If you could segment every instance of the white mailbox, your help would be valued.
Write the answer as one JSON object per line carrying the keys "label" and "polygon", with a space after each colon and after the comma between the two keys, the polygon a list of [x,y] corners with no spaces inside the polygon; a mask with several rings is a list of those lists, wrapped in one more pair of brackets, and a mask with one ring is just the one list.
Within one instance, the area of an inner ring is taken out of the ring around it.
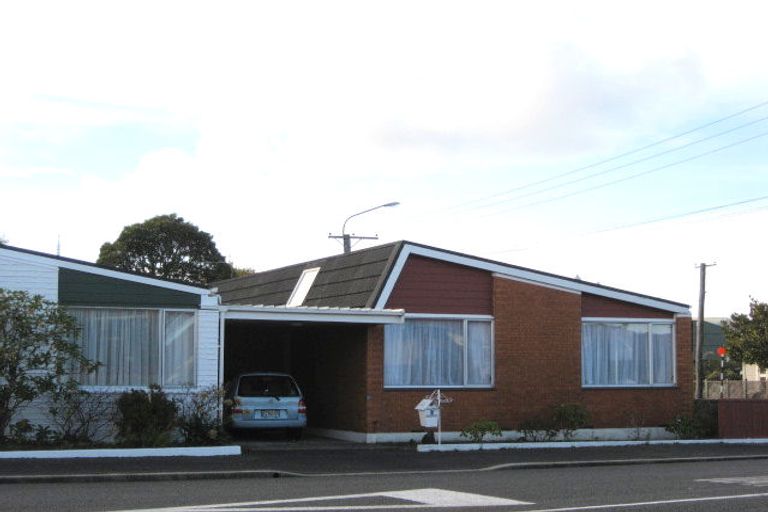
{"label": "white mailbox", "polygon": [[415,408],[418,412],[421,426],[425,428],[437,428],[439,423],[440,413],[440,408],[434,399],[426,398],[418,403]]}

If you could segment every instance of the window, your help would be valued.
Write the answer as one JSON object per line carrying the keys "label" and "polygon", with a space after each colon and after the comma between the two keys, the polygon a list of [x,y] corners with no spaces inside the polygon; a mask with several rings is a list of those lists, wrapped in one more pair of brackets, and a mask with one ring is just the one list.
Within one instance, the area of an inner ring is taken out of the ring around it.
{"label": "window", "polygon": [[492,323],[489,319],[435,318],[408,318],[403,325],[385,325],[384,360],[384,387],[489,387],[493,385]]}
{"label": "window", "polygon": [[306,298],[320,270],[320,267],[315,267],[303,271],[296,284],[286,304],[288,306],[301,306]]}
{"label": "window", "polygon": [[155,383],[168,388],[195,384],[195,313],[188,311],[175,311],[139,309],[73,308],[69,310],[82,329],[78,341],[85,356],[102,364],[96,371],[81,378],[82,385],[103,386],[148,386]]}
{"label": "window", "polygon": [[675,360],[674,331],[672,322],[634,322],[592,321],[584,320],[582,327],[582,384],[587,387],[670,386],[675,384]]}

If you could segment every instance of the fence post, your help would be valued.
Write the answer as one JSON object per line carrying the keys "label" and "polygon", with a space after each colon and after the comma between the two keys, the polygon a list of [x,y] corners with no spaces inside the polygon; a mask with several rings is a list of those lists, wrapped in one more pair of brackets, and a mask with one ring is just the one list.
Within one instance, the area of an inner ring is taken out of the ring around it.
{"label": "fence post", "polygon": [[742,398],[745,399],[747,398],[747,388],[748,388],[746,379],[743,379],[742,382],[742,386],[743,394]]}

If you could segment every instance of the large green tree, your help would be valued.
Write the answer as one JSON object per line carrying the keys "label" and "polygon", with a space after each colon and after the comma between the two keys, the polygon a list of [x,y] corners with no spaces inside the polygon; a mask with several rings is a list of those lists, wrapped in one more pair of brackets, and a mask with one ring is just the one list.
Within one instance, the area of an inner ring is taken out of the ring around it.
{"label": "large green tree", "polygon": [[768,303],[759,302],[753,298],[750,302],[749,314],[740,314],[734,313],[729,320],[723,321],[722,325],[729,354],[734,360],[750,364],[756,364],[764,368],[768,368]]}
{"label": "large green tree", "polygon": [[75,340],[78,330],[75,320],[56,304],[45,300],[41,295],[31,295],[22,291],[9,291],[0,288],[0,440],[2,440],[14,414],[30,402],[83,372],[89,372],[95,369],[95,364],[85,358]]}
{"label": "large green tree", "polygon": [[143,222],[124,227],[116,241],[102,244],[97,263],[111,266],[124,270],[142,273],[157,277],[182,281],[194,284],[207,284],[213,281],[232,277],[232,268],[218,250],[210,234],[174,214],[156,216]]}

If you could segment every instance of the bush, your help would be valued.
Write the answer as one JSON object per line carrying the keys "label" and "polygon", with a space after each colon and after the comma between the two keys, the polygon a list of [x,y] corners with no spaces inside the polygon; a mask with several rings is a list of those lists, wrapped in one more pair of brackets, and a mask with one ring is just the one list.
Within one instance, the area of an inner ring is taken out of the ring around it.
{"label": "bush", "polygon": [[524,441],[537,442],[546,441],[550,441],[557,436],[558,430],[555,428],[551,417],[547,415],[540,415],[524,421],[518,426],[518,431],[522,433]]}
{"label": "bush", "polygon": [[569,404],[560,404],[554,408],[552,421],[554,426],[560,433],[563,439],[567,441],[572,440],[576,430],[585,426],[589,423],[590,417],[589,413],[583,405],[575,403]]}
{"label": "bush", "polygon": [[158,385],[151,385],[148,392],[138,390],[122,393],[115,404],[117,409],[115,421],[118,442],[124,446],[135,447],[156,447],[169,445],[171,441],[171,433],[176,423],[177,405],[168,398]]}
{"label": "bush", "polygon": [[718,437],[717,401],[713,400],[697,400],[694,404],[694,409],[693,416],[683,415],[676,416],[665,428],[669,432],[675,435],[676,439],[693,439]]}
{"label": "bush", "polygon": [[222,444],[228,440],[219,413],[219,406],[222,402],[225,392],[224,388],[213,386],[199,391],[193,391],[189,390],[181,397],[175,400],[178,411],[178,424],[179,430],[185,444],[197,446]]}
{"label": "bush", "polygon": [[698,431],[694,420],[691,416],[683,415],[677,415],[672,421],[672,422],[665,426],[665,430],[675,435],[676,439],[693,439],[698,437],[697,431]]}
{"label": "bush", "polygon": [[113,435],[112,423],[115,415],[115,404],[111,394],[103,393],[89,392],[82,390],[74,381],[70,381],[58,387],[48,395],[49,404],[47,414],[51,425],[55,426],[54,439],[59,443],[72,446],[88,445],[105,441]]}
{"label": "bush", "polygon": [[482,443],[486,435],[491,435],[497,437],[502,437],[502,430],[496,422],[488,420],[482,420],[473,423],[466,427],[461,431],[460,436],[464,438],[468,438],[475,443]]}
{"label": "bush", "polygon": [[543,413],[533,418],[521,422],[518,429],[523,435],[523,441],[551,441],[559,435],[566,441],[572,440],[576,430],[585,427],[589,422],[590,416],[584,405],[573,403],[571,404],[560,404],[556,406],[548,413]]}

